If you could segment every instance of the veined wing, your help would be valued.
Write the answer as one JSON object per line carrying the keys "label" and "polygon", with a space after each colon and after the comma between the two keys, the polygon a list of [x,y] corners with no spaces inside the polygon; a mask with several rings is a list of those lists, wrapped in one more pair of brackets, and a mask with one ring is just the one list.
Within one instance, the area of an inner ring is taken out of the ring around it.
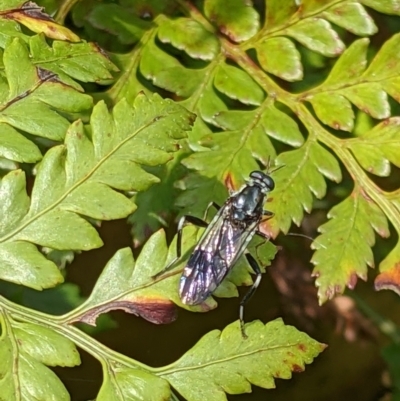
{"label": "veined wing", "polygon": [[201,303],[218,287],[237,260],[243,253],[254,234],[258,221],[253,223],[246,227],[233,226],[229,219],[224,218],[224,206],[215,217],[203,235],[195,249],[190,257],[181,277],[180,286],[180,295],[181,299],[185,304],[194,305]]}

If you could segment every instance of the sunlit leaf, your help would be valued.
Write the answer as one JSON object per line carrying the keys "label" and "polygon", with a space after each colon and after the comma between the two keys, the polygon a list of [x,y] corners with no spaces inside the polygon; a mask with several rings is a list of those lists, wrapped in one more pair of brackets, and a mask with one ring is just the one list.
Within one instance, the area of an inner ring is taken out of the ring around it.
{"label": "sunlit leaf", "polygon": [[178,96],[185,97],[191,96],[199,85],[204,75],[204,71],[186,68],[176,59],[163,51],[153,42],[146,46],[141,57],[140,68],[141,72],[147,79],[151,79],[153,84],[169,91],[177,94]]}
{"label": "sunlit leaf", "polygon": [[79,355],[71,341],[65,339],[48,329],[34,324],[15,324],[6,318],[6,324],[2,324],[2,336],[0,340],[0,354],[2,362],[0,369],[2,378],[0,385],[0,392],[3,398],[9,400],[26,400],[31,399],[55,401],[69,401],[70,397],[65,387],[59,379],[45,364],[52,366],[61,362],[62,365],[74,366],[80,362]]}
{"label": "sunlit leaf", "polygon": [[354,125],[354,119],[355,117],[350,103],[344,96],[333,93],[324,92],[315,95],[309,99],[314,108],[316,114],[321,121],[333,128],[351,132]]}
{"label": "sunlit leaf", "polygon": [[[57,75],[61,81],[81,91],[81,86],[75,80],[86,82],[100,82],[114,78],[111,73],[118,70],[114,64],[109,59],[102,49],[98,47],[95,43],[88,43],[84,42],[78,43],[72,43],[61,41],[53,41],[51,48],[40,34],[31,38],[29,42],[32,58],[36,66],[51,71]],[[62,98],[62,104],[67,104],[73,101],[66,98]]]}
{"label": "sunlit leaf", "polygon": [[220,45],[215,36],[204,28],[201,24],[194,20],[187,18],[180,18],[175,20],[162,24],[158,32],[158,36],[163,43],[170,43],[175,47],[186,52],[190,57],[206,60],[212,60],[218,53],[220,49]]}
{"label": "sunlit leaf", "polygon": [[337,182],[341,181],[341,173],[339,165],[336,159],[318,143],[309,141],[304,144],[301,148],[287,152],[281,153],[276,160],[276,164],[283,167],[276,171],[273,175],[275,182],[275,190],[270,194],[271,199],[268,203],[268,209],[275,213],[274,217],[266,222],[266,228],[274,237],[280,230],[286,233],[289,229],[292,221],[299,226],[304,216],[304,211],[311,212],[313,201],[313,195],[319,199],[325,196],[327,186],[324,177],[328,178]]}
{"label": "sunlit leaf", "polygon": [[390,116],[390,107],[386,92],[380,88],[380,85],[376,83],[367,83],[348,87],[341,91],[347,98],[361,110],[375,118],[380,119],[386,118]]}
{"label": "sunlit leaf", "polygon": [[230,38],[233,42],[241,42],[246,40],[255,35],[259,28],[259,16],[256,10],[252,6],[251,2],[244,0],[231,0],[228,8],[223,0],[206,0],[204,6],[205,15],[216,25],[221,32]]}
{"label": "sunlit leaf", "polygon": [[30,200],[26,193],[24,175],[20,172],[12,172],[1,181],[0,195],[5,201],[0,209],[1,257],[3,261],[0,267],[0,274],[2,278],[39,289],[53,286],[63,279],[54,263],[48,260],[36,249],[35,244],[61,250],[87,250],[101,246],[102,242],[96,230],[83,216],[104,220],[126,217],[135,210],[135,205],[114,189],[140,192],[159,180],[142,169],[142,165],[160,165],[171,159],[170,154],[178,149],[178,142],[193,123],[193,115],[171,101],[161,99],[156,95],[149,98],[142,94],[137,97],[132,107],[123,101],[116,105],[111,115],[104,103],[97,104],[91,118],[91,132],[90,137],[80,120],[73,124],[68,131],[64,145],[54,147],[47,152],[39,167]]}
{"label": "sunlit leaf", "polygon": [[319,18],[311,18],[309,19],[301,20],[296,24],[288,28],[287,29],[287,34],[311,50],[329,57],[334,57],[339,55],[344,51],[345,46],[336,32],[326,20]]}
{"label": "sunlit leaf", "polygon": [[276,37],[264,41],[257,45],[257,57],[263,69],[268,72],[288,81],[295,81],[303,79],[303,68],[301,63],[300,54],[291,40],[283,37]]}
{"label": "sunlit leaf", "polygon": [[283,2],[279,0],[270,0],[268,3],[268,7],[266,7],[266,29],[269,30],[275,27],[275,26],[279,26],[288,22],[291,15],[295,13],[299,7],[298,1],[292,0],[288,0]]}
{"label": "sunlit leaf", "polygon": [[[196,401],[205,400],[226,400],[225,393],[234,394],[247,393],[251,391],[251,385],[267,388],[275,388],[275,378],[286,379],[291,378],[293,372],[299,372],[305,370],[305,364],[311,363],[316,356],[323,351],[325,345],[319,343],[290,326],[285,326],[282,320],[278,319],[265,325],[258,320],[244,326],[249,339],[243,339],[238,322],[233,323],[226,327],[223,331],[215,330],[205,335],[196,345],[177,361],[164,370],[160,371],[161,376],[169,381],[174,388],[186,399]],[[197,385],[193,386],[194,381]]]}
{"label": "sunlit leaf", "polygon": [[320,304],[331,298],[336,294],[341,294],[347,286],[353,290],[359,278],[367,280],[367,266],[374,267],[374,261],[371,247],[375,242],[375,232],[386,238],[389,234],[387,219],[379,207],[371,200],[365,197],[361,188],[356,187],[350,196],[330,210],[328,216],[331,220],[319,227],[321,235],[315,239],[312,245],[316,251],[313,256],[312,261],[315,266],[313,274],[316,278],[316,284],[319,288],[318,293]]}
{"label": "sunlit leaf", "polygon": [[262,116],[262,123],[265,130],[268,135],[284,143],[288,144],[292,146],[297,147],[303,144],[304,138],[300,131],[298,126],[296,122],[285,113],[281,111],[272,104],[270,104],[265,110]]}
{"label": "sunlit leaf", "polygon": [[22,161],[38,161],[41,157],[36,146],[32,144],[18,133],[13,127],[28,133],[55,140],[62,140],[69,125],[68,121],[61,115],[61,111],[79,111],[86,110],[92,106],[92,99],[87,95],[78,92],[74,89],[62,83],[57,76],[47,70],[37,67],[33,64],[28,52],[28,48],[19,39],[15,39],[5,50],[3,59],[7,83],[3,85],[3,91],[0,97],[0,124],[4,126],[4,135],[0,136],[0,142],[1,156],[8,156],[15,160]]}
{"label": "sunlit leaf", "polygon": [[381,80],[390,78],[396,75],[400,64],[400,56],[399,52],[400,48],[400,34],[395,34],[387,41],[383,44],[379,51],[371,62],[367,70],[364,74],[365,77],[374,80]]}
{"label": "sunlit leaf", "polygon": [[378,29],[373,20],[362,5],[356,2],[348,2],[346,3],[340,3],[333,6],[322,14],[331,22],[346,29],[347,30],[352,33],[361,36],[371,35],[377,32]]}
{"label": "sunlit leaf", "polygon": [[[301,3],[301,12],[307,15],[312,14],[310,15],[316,14],[323,11],[324,9],[329,8],[330,5],[336,3],[336,0],[326,0],[322,2],[318,0],[308,0],[303,3]],[[300,7],[300,4],[296,1],[299,5]]]}
{"label": "sunlit leaf", "polygon": [[[153,242],[149,240],[146,245],[141,254],[141,258],[148,254],[148,249],[151,248],[153,260],[151,264],[145,265],[141,263],[141,259],[135,264],[131,250],[127,248],[118,251],[108,263],[98,280],[89,298],[83,303],[79,309],[79,315],[74,317],[74,321],[79,321],[94,325],[98,316],[111,310],[118,309],[140,316],[154,323],[168,323],[176,319],[176,312],[174,306],[166,296],[150,287],[141,291],[135,289],[144,284],[147,280],[151,285],[152,277],[157,271],[162,269],[166,256],[160,244],[164,240],[159,236],[153,238]],[[158,249],[153,243],[158,241]],[[153,253],[156,249],[159,253]]]}
{"label": "sunlit leaf", "polygon": [[325,87],[331,86],[356,79],[364,72],[367,65],[367,51],[370,40],[365,38],[354,41],[343,53],[334,65],[328,77],[325,81],[322,86]]}
{"label": "sunlit leaf", "polygon": [[20,350],[31,357],[48,366],[67,366],[72,367],[80,364],[80,356],[73,342],[70,340],[58,334],[49,328],[29,323],[19,323],[15,322],[13,326],[13,331],[20,344]]}
{"label": "sunlit leaf", "polygon": [[264,98],[264,92],[254,80],[244,71],[238,68],[225,64],[220,64],[215,76],[214,84],[218,90],[230,97],[238,100],[245,104],[256,105],[260,105]]}
{"label": "sunlit leaf", "polygon": [[169,399],[171,392],[167,381],[143,370],[139,369],[130,369],[122,367],[114,367],[109,370],[104,370],[104,380],[101,388],[96,398],[96,401],[125,401],[130,400],[135,401],[144,400],[156,400]]}
{"label": "sunlit leaf", "polygon": [[398,0],[361,0],[361,3],[378,11],[383,13],[399,15],[400,13],[400,1]]}
{"label": "sunlit leaf", "polygon": [[396,116],[377,125],[371,130],[358,138],[349,140],[348,145],[362,166],[368,171],[374,174],[382,176],[387,176],[390,172],[390,162],[397,166],[400,166],[400,154],[399,131],[400,119]]}
{"label": "sunlit leaf", "polygon": [[16,21],[21,24],[24,25],[32,31],[38,33],[43,33],[51,39],[66,40],[73,42],[77,42],[81,39],[69,29],[54,22],[54,21],[49,15],[44,12],[42,8],[38,6],[33,2],[29,2],[16,0],[16,1],[9,2],[5,1],[0,9],[2,18],[9,20]]}

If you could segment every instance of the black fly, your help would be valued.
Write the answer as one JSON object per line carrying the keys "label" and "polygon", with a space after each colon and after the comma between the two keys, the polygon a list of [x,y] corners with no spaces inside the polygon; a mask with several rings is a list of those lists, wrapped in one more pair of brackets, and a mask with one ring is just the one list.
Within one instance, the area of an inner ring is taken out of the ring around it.
{"label": "black fly", "polygon": [[238,191],[232,194],[220,208],[216,203],[209,204],[217,208],[218,212],[209,225],[204,221],[193,216],[183,216],[178,225],[177,256],[162,272],[170,268],[181,255],[182,229],[187,222],[203,227],[207,227],[185,266],[180,281],[179,292],[182,302],[188,305],[196,305],[205,301],[221,283],[243,253],[257,276],[252,286],[240,303],[240,318],[242,333],[245,338],[243,318],[244,306],[254,293],[261,279],[261,271],[257,262],[250,253],[246,251],[247,245],[256,233],[266,239],[269,238],[257,229],[262,220],[271,217],[273,213],[263,209],[268,193],[273,190],[275,185],[273,179],[267,174],[260,171],[252,171],[246,185]]}

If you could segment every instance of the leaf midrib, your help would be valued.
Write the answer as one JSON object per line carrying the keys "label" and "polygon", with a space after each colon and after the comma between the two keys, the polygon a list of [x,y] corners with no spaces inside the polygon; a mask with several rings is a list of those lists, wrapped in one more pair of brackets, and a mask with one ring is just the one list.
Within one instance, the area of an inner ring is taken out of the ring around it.
{"label": "leaf midrib", "polygon": [[[298,343],[289,343],[291,344],[280,345],[269,347],[262,347],[251,351],[239,353],[231,356],[223,358],[215,359],[209,362],[200,364],[186,366],[179,368],[171,369],[164,372],[160,372],[160,376],[165,376],[172,375],[181,372],[208,368],[206,367],[216,365],[218,364],[227,363],[234,360],[242,358],[246,358],[255,354],[262,352],[267,352],[294,347],[298,346]],[[179,363],[179,361],[176,362]]]}
{"label": "leaf midrib", "polygon": [[100,168],[102,164],[106,161],[126,143],[152,124],[157,122],[161,120],[164,116],[154,116],[152,120],[145,124],[125,139],[119,143],[116,147],[99,160],[97,164],[83,177],[79,180],[73,185],[57,200],[35,215],[31,218],[27,220],[21,225],[0,239],[0,243],[4,242],[10,239],[28,226],[35,221],[47,213],[54,209],[69,195],[76,189],[85,182]]}

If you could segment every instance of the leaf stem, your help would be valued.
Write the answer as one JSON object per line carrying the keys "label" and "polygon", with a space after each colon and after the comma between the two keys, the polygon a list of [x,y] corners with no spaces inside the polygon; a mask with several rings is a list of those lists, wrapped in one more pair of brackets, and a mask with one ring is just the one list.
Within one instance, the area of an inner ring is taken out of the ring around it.
{"label": "leaf stem", "polygon": [[151,125],[162,119],[162,116],[158,116],[158,119],[153,118],[145,124],[144,124],[130,135],[124,139],[117,145],[112,149],[103,157],[99,160],[97,160],[93,167],[89,170],[87,174],[73,184],[68,188],[51,204],[42,210],[33,215],[34,216],[28,218],[13,230],[8,233],[0,238],[0,243],[8,240],[22,231],[32,223],[38,219],[42,216],[56,208],[60,204],[67,198],[67,196],[84,183],[91,178],[102,165],[127,142],[129,141],[137,135],[142,131]]}
{"label": "leaf stem", "polygon": [[75,4],[80,0],[64,0],[57,12],[55,19],[56,22],[61,25],[64,25],[65,19],[67,15]]}
{"label": "leaf stem", "polygon": [[380,189],[374,182],[370,180],[364,171],[357,162],[351,153],[347,148],[345,144],[346,142],[335,137],[325,130],[321,126],[313,117],[308,109],[302,104],[298,103],[295,111],[310,132],[313,131],[317,133],[318,140],[320,141],[333,150],[336,155],[342,162],[353,179],[363,190],[382,210],[393,225],[396,231],[400,234],[400,217],[396,208],[385,195],[385,192]]}
{"label": "leaf stem", "polygon": [[71,340],[80,348],[84,350],[102,363],[103,367],[111,361],[116,362],[129,368],[136,369],[140,369],[151,372],[154,369],[146,365],[110,349],[77,328],[67,324],[59,322],[64,318],[50,315],[15,304],[0,295],[0,308],[3,309],[3,320],[5,312],[10,314],[13,318],[23,322],[28,322],[46,327]]}
{"label": "leaf stem", "polygon": [[305,105],[298,96],[290,93],[279,87],[268,75],[263,72],[243,50],[226,40],[222,39],[223,46],[227,55],[231,58],[253,77],[268,94],[287,106],[295,113],[302,122],[308,131],[310,135],[315,135],[317,139],[331,149],[342,162],[354,180],[373,201],[380,207],[387,217],[392,223],[396,231],[400,236],[400,216],[395,206],[390,202],[385,191],[383,191],[370,180],[364,171],[347,148],[346,141],[340,139],[331,134],[320,125],[315,119]]}

